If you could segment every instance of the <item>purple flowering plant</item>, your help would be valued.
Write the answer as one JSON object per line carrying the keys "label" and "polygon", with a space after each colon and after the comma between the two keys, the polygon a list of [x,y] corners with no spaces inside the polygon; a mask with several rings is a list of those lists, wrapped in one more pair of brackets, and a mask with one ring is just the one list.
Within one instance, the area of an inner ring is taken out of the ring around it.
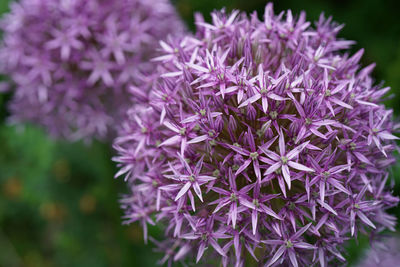
{"label": "purple flowering plant", "polygon": [[363,259],[355,266],[362,267],[385,266],[397,266],[400,260],[400,256],[398,252],[400,251],[400,240],[398,235],[387,236],[383,235],[374,239],[371,243],[371,248],[367,250]]}
{"label": "purple flowering plant", "polygon": [[22,0],[11,4],[9,13],[2,18],[0,26],[3,32],[3,40],[0,46],[0,72],[10,77],[14,95],[10,105],[10,121],[14,123],[31,122],[44,126],[51,135],[74,140],[95,138],[103,139],[113,136],[113,129],[131,104],[130,92],[137,92],[136,86],[140,85],[142,90],[147,86],[152,65],[149,60],[157,55],[154,51],[158,44],[158,40],[164,38],[169,34],[181,34],[184,28],[172,5],[166,0]]}
{"label": "purple flowering plant", "polygon": [[374,65],[361,68],[359,63],[363,50],[351,56],[346,51],[354,42],[336,38],[342,27],[321,15],[314,27],[306,21],[304,12],[295,18],[290,11],[274,14],[272,4],[267,4],[263,21],[259,20],[256,13],[248,16],[237,11],[227,14],[224,10],[212,13],[212,23],[206,23],[200,15],[196,16],[196,34],[160,41],[163,55],[154,59],[158,64],[154,71],[157,79],[147,97],[141,97],[140,103],[130,109],[114,146],[119,155],[114,158],[121,168],[116,177],[124,175],[130,190],[121,200],[126,224],[138,221],[142,224],[146,241],[148,224],[164,226],[166,240],[154,242],[165,255],[161,262],[170,265],[177,261],[192,261],[207,263],[221,261],[223,266],[249,266],[256,263],[260,266],[323,266],[345,262],[343,251],[346,240],[355,238],[360,234],[375,234],[387,229],[394,230],[396,219],[385,211],[397,205],[399,199],[393,195],[388,184],[390,166],[396,161],[393,153],[397,148],[393,132],[399,127],[392,122],[392,112],[382,104],[382,98],[389,89],[375,84],[370,75]]}

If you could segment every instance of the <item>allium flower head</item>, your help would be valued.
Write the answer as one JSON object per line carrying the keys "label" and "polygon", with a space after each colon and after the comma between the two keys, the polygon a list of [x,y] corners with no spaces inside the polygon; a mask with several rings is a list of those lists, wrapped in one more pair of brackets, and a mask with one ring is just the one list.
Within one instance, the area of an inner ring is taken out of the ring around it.
{"label": "allium flower head", "polygon": [[115,158],[121,168],[116,176],[125,175],[131,192],[121,200],[127,223],[140,221],[147,236],[147,225],[158,223],[165,226],[166,241],[156,243],[166,254],[162,261],[171,264],[175,261],[186,259],[204,262],[219,259],[224,266],[249,266],[257,260],[261,266],[303,266],[335,264],[345,260],[342,254],[345,241],[362,233],[378,232],[387,228],[394,230],[395,218],[386,213],[387,209],[396,205],[398,201],[386,186],[389,166],[395,162],[392,152],[396,149],[392,111],[385,109],[380,100],[389,89],[374,84],[370,75],[373,65],[360,69],[359,62],[363,51],[351,56],[345,52],[353,42],[339,39],[336,36],[342,27],[321,16],[314,26],[305,20],[305,14],[294,17],[290,10],[275,16],[271,4],[267,4],[263,22],[254,14],[249,17],[236,11],[226,15],[224,11],[212,13],[212,23],[207,23],[199,16],[195,19],[198,29],[195,35],[172,39],[161,43],[166,55],[156,58],[160,63],[156,71],[158,82],[144,102],[128,111],[128,119],[114,145],[120,156]]}
{"label": "allium flower head", "polygon": [[364,258],[360,262],[357,266],[360,267],[365,267],[388,266],[395,266],[399,265],[400,259],[400,240],[398,236],[393,236],[389,237],[381,238],[372,242],[371,247],[367,252]]}
{"label": "allium flower head", "polygon": [[12,122],[30,121],[45,126],[52,135],[74,139],[96,137],[103,138],[129,105],[129,85],[148,84],[147,74],[152,67],[148,60],[156,55],[154,51],[160,38],[165,38],[169,33],[179,34],[184,29],[172,6],[165,0],[22,0],[11,4],[11,12],[2,19],[1,28],[4,32],[4,40],[0,49],[1,72],[11,76],[15,88],[13,100],[10,106]]}

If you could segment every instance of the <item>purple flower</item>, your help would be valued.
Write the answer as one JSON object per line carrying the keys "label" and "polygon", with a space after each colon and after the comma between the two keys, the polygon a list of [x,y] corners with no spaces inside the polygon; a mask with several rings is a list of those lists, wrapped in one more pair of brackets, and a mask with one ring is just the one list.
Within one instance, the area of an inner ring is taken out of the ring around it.
{"label": "purple flower", "polygon": [[398,266],[400,259],[399,250],[400,252],[400,240],[398,235],[394,235],[392,236],[387,236],[382,238],[382,237],[376,239],[371,242],[371,249],[367,250],[365,254],[364,259],[359,262],[356,266],[361,267],[387,266]]}
{"label": "purple flower", "polygon": [[303,12],[296,19],[290,11],[274,15],[271,4],[267,4],[263,22],[254,14],[249,17],[236,11],[229,15],[224,11],[212,13],[212,24],[204,22],[201,16],[196,16],[197,34],[161,42],[162,55],[153,60],[160,63],[153,74],[158,79],[147,96],[140,95],[141,103],[131,109],[114,144],[119,156],[115,158],[120,168],[118,175],[125,175],[130,191],[124,199],[142,201],[123,206],[128,222],[142,213],[142,224],[149,223],[148,214],[152,214],[155,222],[165,226],[165,236],[172,248],[164,249],[169,263],[184,259],[218,265],[221,260],[222,266],[250,266],[256,260],[260,266],[325,266],[345,261],[342,254],[347,240],[362,234],[376,234],[386,229],[394,230],[395,218],[387,213],[387,209],[396,206],[399,200],[392,195],[389,179],[390,166],[396,161],[392,153],[397,147],[394,141],[396,127],[392,121],[392,111],[385,109],[381,99],[387,91],[374,84],[370,74],[372,67],[361,69],[359,63],[362,51],[351,57],[341,52],[353,43],[336,37],[341,27],[322,16],[313,28],[306,20]]}
{"label": "purple flower", "polygon": [[117,0],[113,1],[91,0],[23,0],[11,4],[11,12],[2,19],[0,28],[4,31],[3,40],[0,49],[0,71],[10,77],[14,95],[9,107],[11,112],[10,121],[14,123],[31,122],[44,126],[54,136],[75,140],[83,138],[88,139],[95,137],[101,139],[115,136],[114,129],[132,103],[130,86],[140,86],[141,92],[151,85],[150,72],[155,65],[149,60],[156,56],[159,39],[165,38],[172,33],[178,35],[183,32],[183,26],[172,6],[165,0]]}
{"label": "purple flower", "polygon": [[[176,196],[174,200],[177,201],[183,197],[189,195],[191,202],[193,210],[195,210],[195,203],[193,197],[193,195],[189,189],[192,189],[197,195],[201,202],[203,202],[202,193],[200,186],[208,182],[216,179],[216,177],[204,175],[199,175],[202,168],[203,158],[200,159],[196,164],[196,165],[193,171],[188,163],[183,159],[181,155],[178,155],[181,161],[181,163],[185,168],[186,174],[181,174],[170,164],[170,170],[167,170],[167,172],[172,171],[174,175],[165,175],[165,177],[179,182],[179,184],[174,184],[175,188],[170,185],[165,190],[174,191],[180,189]],[[186,202],[186,198],[183,198],[184,202]]]}
{"label": "purple flower", "polygon": [[282,231],[282,239],[274,240],[262,240],[262,243],[275,246],[279,246],[274,255],[266,265],[267,267],[272,265],[280,259],[282,255],[286,255],[289,259],[291,263],[294,267],[298,267],[298,262],[296,254],[295,249],[307,249],[312,250],[316,248],[308,243],[296,240],[299,238],[306,232],[311,225],[311,222],[290,236],[288,236],[286,231]]}
{"label": "purple flower", "polygon": [[300,171],[309,172],[314,172],[314,169],[308,167],[294,161],[302,151],[308,145],[309,141],[307,141],[302,144],[297,146],[289,152],[286,152],[286,147],[284,139],[284,135],[282,131],[280,131],[279,136],[279,150],[280,156],[273,151],[267,150],[262,151],[272,160],[266,159],[263,161],[271,166],[265,171],[264,175],[267,175],[279,169],[280,169],[287,184],[289,191],[291,187],[291,180],[289,167]]}

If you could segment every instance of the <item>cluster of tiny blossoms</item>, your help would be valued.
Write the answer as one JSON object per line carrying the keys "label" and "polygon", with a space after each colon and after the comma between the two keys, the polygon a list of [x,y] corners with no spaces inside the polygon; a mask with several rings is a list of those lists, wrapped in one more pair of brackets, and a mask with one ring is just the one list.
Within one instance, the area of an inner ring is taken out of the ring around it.
{"label": "cluster of tiny blossoms", "polygon": [[161,43],[164,55],[155,59],[160,62],[157,68],[158,81],[147,98],[128,112],[129,117],[114,144],[119,154],[115,159],[121,169],[115,176],[125,175],[130,191],[121,201],[126,223],[140,221],[147,239],[147,225],[158,223],[165,226],[166,241],[155,242],[165,255],[161,262],[171,264],[175,261],[194,260],[216,265],[221,259],[223,266],[249,266],[256,263],[267,266],[303,266],[335,264],[346,259],[342,254],[344,242],[362,233],[376,233],[386,229],[394,229],[395,218],[387,213],[387,209],[396,205],[398,201],[386,186],[389,168],[395,161],[393,154],[396,146],[392,132],[397,127],[391,122],[392,112],[381,105],[381,99],[388,89],[374,84],[370,75],[373,65],[360,69],[359,62],[363,52],[350,56],[340,51],[350,48],[352,41],[340,40],[336,36],[342,27],[321,16],[313,28],[302,13],[295,19],[290,10],[275,16],[271,4],[267,4],[263,22],[254,14],[249,17],[236,11],[230,14],[223,12],[212,12],[212,24],[207,23],[198,15],[196,19],[197,31],[195,35],[172,39]]}
{"label": "cluster of tiny blossoms", "polygon": [[11,12],[2,19],[1,28],[4,32],[4,39],[0,49],[1,72],[10,76],[13,81],[14,95],[10,105],[11,122],[32,122],[45,126],[52,135],[72,139],[97,137],[104,138],[115,123],[125,112],[130,103],[129,95],[130,85],[147,84],[147,74],[152,67],[148,60],[156,55],[153,51],[158,45],[158,40],[173,32],[177,34],[182,33],[183,27],[171,4],[166,0],[23,0],[11,4]]}
{"label": "cluster of tiny blossoms", "polygon": [[358,267],[366,267],[389,266],[398,266],[400,261],[400,253],[399,255],[400,247],[400,239],[398,235],[394,235],[389,237],[381,236],[376,240],[371,243],[371,248],[367,252],[363,259],[359,262]]}

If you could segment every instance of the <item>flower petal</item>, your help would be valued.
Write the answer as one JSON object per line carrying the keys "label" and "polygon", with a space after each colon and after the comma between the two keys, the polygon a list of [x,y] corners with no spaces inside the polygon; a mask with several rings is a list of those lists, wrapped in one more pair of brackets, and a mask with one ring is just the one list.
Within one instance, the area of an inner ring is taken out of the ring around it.
{"label": "flower petal", "polygon": [[314,169],[307,167],[299,163],[293,161],[289,161],[288,164],[291,167],[298,170],[303,171],[310,172],[314,172]]}
{"label": "flower petal", "polygon": [[286,250],[286,246],[285,245],[281,245],[283,246],[280,246],[274,255],[271,259],[266,266],[267,267],[271,266],[272,265],[278,260],[279,260],[279,259],[285,251]]}
{"label": "flower petal", "polygon": [[176,201],[182,197],[190,188],[191,187],[191,183],[189,182],[187,182],[181,189],[178,193],[175,199],[175,201]]}

